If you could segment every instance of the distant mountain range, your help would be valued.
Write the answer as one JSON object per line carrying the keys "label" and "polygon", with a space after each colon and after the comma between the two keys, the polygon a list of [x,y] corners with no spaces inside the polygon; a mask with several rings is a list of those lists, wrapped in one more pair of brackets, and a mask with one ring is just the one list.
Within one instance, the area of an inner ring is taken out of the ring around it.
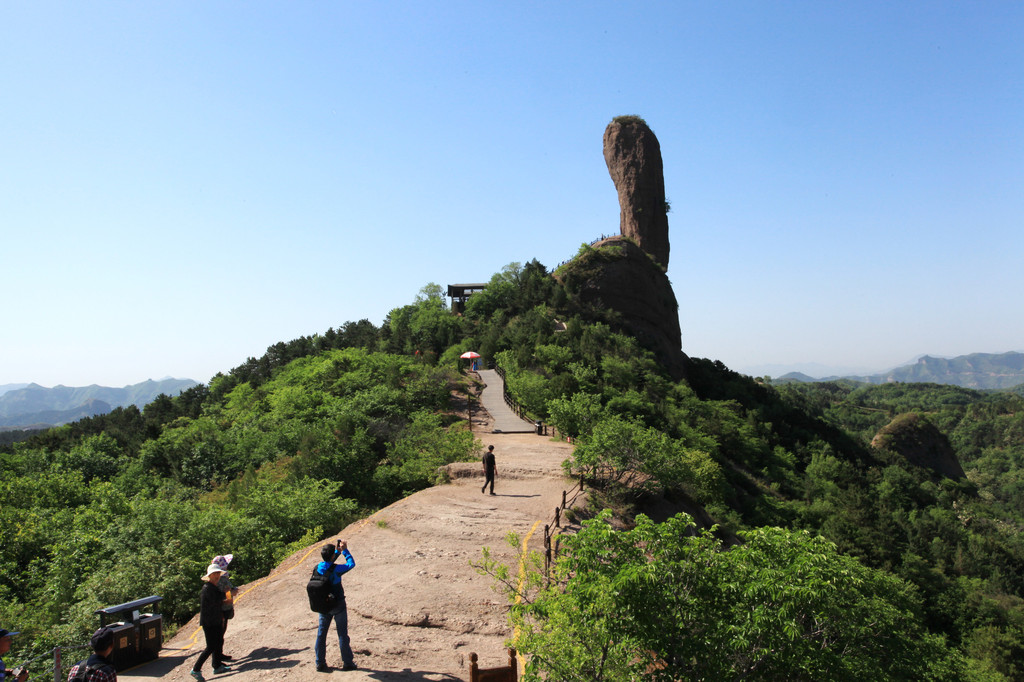
{"label": "distant mountain range", "polygon": [[900,382],[907,383],[911,382],[948,384],[975,389],[1008,389],[1024,385],[1024,352],[1008,352],[1000,354],[977,353],[951,358],[938,358],[925,355],[913,363],[878,374],[862,376],[852,375],[815,378],[799,372],[792,372],[772,379],[773,383],[784,383],[788,381],[811,382],[844,379],[873,384]]}
{"label": "distant mountain range", "polygon": [[18,383],[14,384],[8,384],[0,385],[0,396],[12,390],[23,388],[28,386],[30,384],[22,383]]}
{"label": "distant mountain range", "polygon": [[0,429],[29,429],[46,428],[72,422],[82,418],[106,413],[118,407],[133,405],[141,408],[162,393],[173,396],[199,383],[190,379],[165,379],[158,381],[150,380],[121,388],[106,387],[95,385],[84,387],[70,387],[59,385],[52,388],[46,388],[36,384],[4,385],[0,394]]}

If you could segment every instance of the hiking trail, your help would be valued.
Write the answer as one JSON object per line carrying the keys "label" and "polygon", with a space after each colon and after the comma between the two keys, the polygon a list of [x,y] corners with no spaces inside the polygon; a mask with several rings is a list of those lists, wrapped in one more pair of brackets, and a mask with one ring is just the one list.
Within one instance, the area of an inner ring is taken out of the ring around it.
{"label": "hiking trail", "polygon": [[[494,445],[497,464],[495,496],[480,493],[483,480],[480,461],[448,465],[452,482],[415,493],[286,558],[269,576],[239,587],[235,618],[228,623],[224,651],[235,658],[230,672],[214,676],[209,663],[203,669],[207,680],[231,681],[285,677],[291,680],[469,680],[469,652],[477,652],[481,668],[502,665],[508,660],[504,643],[511,634],[507,621],[507,604],[503,596],[493,590],[491,578],[478,575],[469,561],[479,561],[485,545],[501,562],[511,563],[515,554],[504,538],[513,531],[534,550],[543,551],[543,525],[551,523],[563,493],[574,484],[563,477],[561,463],[571,455],[572,445],[535,434],[524,421],[526,433],[491,433],[497,423],[508,424],[498,375],[480,372],[488,384],[481,401],[487,409],[474,412],[472,429],[484,447]],[[309,610],[305,586],[323,544],[338,538],[346,539],[357,566],[343,577],[348,609],[351,644],[359,670],[343,672],[333,623],[326,642],[329,673],[317,673],[314,664],[313,648],[318,617]],[[205,644],[197,615],[164,644],[159,659],[119,673],[119,678],[140,682],[170,678],[190,681],[189,671]],[[197,612],[200,580],[196,575]]]}

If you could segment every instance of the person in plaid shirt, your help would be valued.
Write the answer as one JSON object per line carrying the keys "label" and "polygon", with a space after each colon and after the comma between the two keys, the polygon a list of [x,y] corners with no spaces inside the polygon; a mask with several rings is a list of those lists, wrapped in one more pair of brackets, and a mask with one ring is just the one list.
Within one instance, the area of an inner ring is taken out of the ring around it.
{"label": "person in plaid shirt", "polygon": [[90,639],[94,652],[87,660],[81,661],[72,667],[67,678],[68,682],[117,682],[117,671],[109,658],[114,648],[114,632],[109,628],[104,626],[97,630]]}

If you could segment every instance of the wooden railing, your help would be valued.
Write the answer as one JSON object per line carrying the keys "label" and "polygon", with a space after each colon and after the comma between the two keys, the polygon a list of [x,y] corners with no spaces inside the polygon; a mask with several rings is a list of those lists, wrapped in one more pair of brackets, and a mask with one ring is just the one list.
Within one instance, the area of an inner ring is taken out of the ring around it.
{"label": "wooden railing", "polygon": [[478,655],[474,652],[470,654],[470,682],[516,682],[518,678],[518,671],[516,651],[513,647],[507,650],[508,656],[508,665],[491,668],[480,668],[478,664]]}
{"label": "wooden railing", "polygon": [[527,411],[511,394],[508,390],[505,370],[495,362],[495,370],[502,379],[502,390],[504,402],[518,417],[526,421],[535,421],[528,416]]}
{"label": "wooden railing", "polygon": [[578,498],[584,491],[585,474],[581,472],[579,479],[573,487],[568,490],[563,490],[561,504],[555,508],[553,522],[544,526],[544,536],[543,540],[544,548],[545,577],[550,585],[550,572],[551,566],[558,555],[559,539],[563,529],[561,522],[562,510],[572,507]]}
{"label": "wooden railing", "polygon": [[502,387],[503,399],[508,407],[518,416],[523,420],[533,422],[537,428],[538,435],[549,435],[571,443],[573,438],[560,435],[557,429],[554,425],[547,424],[540,420],[535,420],[530,417],[527,411],[512,395],[507,388],[507,384],[505,370],[495,363],[494,368],[496,372],[502,379]]}

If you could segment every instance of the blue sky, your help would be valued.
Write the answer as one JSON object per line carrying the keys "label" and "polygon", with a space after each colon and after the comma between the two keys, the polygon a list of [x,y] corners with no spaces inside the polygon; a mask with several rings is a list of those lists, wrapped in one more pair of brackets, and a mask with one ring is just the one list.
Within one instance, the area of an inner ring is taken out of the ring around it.
{"label": "blue sky", "polygon": [[390,309],[410,302],[426,283],[486,281],[505,264],[536,259],[550,267],[572,256],[581,243],[618,231],[618,199],[601,155],[602,130],[617,114],[643,115],[662,143],[673,258],[668,273],[679,301],[684,352],[757,374],[816,363],[832,368],[881,370],[917,356],[1024,350],[1024,3],[763,2],[355,3],[341,2],[43,2],[0,3],[0,284],[4,297],[0,345],[0,383],[124,385],[167,375],[205,381],[275,344],[365,317],[379,325]]}

